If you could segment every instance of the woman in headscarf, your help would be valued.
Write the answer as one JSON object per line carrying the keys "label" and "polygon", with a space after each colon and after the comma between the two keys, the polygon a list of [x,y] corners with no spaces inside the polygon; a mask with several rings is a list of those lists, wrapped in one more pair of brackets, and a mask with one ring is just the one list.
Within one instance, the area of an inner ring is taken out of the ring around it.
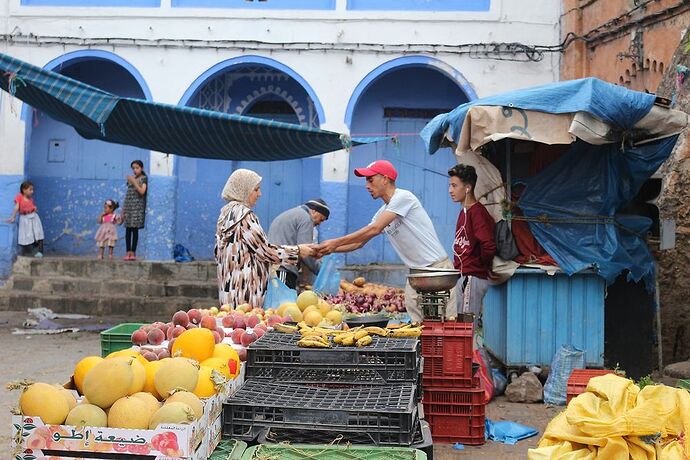
{"label": "woman in headscarf", "polygon": [[262,178],[255,172],[245,169],[238,169],[231,174],[222,192],[222,198],[228,202],[221,210],[216,229],[215,257],[217,265],[220,304],[230,304],[233,308],[246,302],[254,307],[262,307],[271,271],[271,265],[296,265],[301,257],[308,257],[313,254],[310,245],[290,246],[281,246],[270,244],[257,216],[252,210],[261,194],[260,185]]}

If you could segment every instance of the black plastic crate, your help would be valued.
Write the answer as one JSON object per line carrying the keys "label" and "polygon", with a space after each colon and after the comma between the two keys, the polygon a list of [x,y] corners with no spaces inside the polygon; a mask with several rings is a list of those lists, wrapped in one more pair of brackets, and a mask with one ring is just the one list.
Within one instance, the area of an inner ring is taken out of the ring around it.
{"label": "black plastic crate", "polygon": [[414,384],[391,384],[380,386],[356,386],[348,388],[324,388],[276,383],[258,379],[248,380],[224,406],[224,433],[234,438],[248,439],[255,434],[257,427],[264,427],[301,430],[352,433],[365,433],[374,437],[378,445],[411,445],[418,414]]}
{"label": "black plastic crate", "polygon": [[[309,431],[294,429],[272,428],[263,428],[259,433],[255,441],[261,444],[275,444],[288,442],[292,444],[326,445],[335,444],[370,445],[381,446],[381,437],[376,433],[364,433],[360,432],[356,433],[345,433],[326,431]],[[404,443],[403,445],[425,451],[429,456],[429,451],[433,451],[433,443],[429,426],[424,420],[417,420],[414,431],[411,438],[411,443]],[[396,445],[392,441],[389,445]]]}
{"label": "black plastic crate", "polygon": [[358,368],[377,371],[386,382],[415,382],[420,368],[419,358],[421,347],[419,340],[414,338],[393,338],[373,336],[372,344],[365,347],[350,347],[333,344],[332,348],[306,348],[297,346],[297,342],[301,337],[297,334],[288,334],[270,331],[247,348],[246,378],[256,377],[278,379],[277,375],[286,368],[324,368],[331,369],[335,366],[342,368]]}

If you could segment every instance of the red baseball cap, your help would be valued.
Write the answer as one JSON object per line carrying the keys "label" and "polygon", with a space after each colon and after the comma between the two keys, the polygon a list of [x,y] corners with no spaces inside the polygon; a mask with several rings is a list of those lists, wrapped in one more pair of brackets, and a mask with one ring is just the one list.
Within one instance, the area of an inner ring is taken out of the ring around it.
{"label": "red baseball cap", "polygon": [[370,177],[379,174],[384,176],[392,180],[396,180],[398,174],[396,170],[392,164],[388,161],[384,160],[376,160],[364,168],[357,168],[354,170],[354,174],[359,177]]}

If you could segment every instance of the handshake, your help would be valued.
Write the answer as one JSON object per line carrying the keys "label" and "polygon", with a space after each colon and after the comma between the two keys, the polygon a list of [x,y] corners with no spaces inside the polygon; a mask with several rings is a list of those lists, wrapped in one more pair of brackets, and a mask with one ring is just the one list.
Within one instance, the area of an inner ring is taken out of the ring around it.
{"label": "handshake", "polygon": [[299,245],[299,254],[301,258],[310,257],[318,259],[337,251],[338,247],[335,240],[328,240],[318,244],[305,244]]}

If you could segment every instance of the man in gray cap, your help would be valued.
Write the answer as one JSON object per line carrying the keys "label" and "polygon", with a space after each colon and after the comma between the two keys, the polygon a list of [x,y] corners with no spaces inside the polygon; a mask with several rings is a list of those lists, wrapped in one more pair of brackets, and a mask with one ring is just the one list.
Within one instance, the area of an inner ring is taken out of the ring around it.
{"label": "man in gray cap", "polygon": [[[271,243],[282,245],[290,245],[311,244],[315,242],[315,228],[329,218],[330,210],[323,199],[312,199],[301,205],[283,212],[274,219],[269,229],[268,238]],[[299,266],[280,266],[277,273],[278,277],[289,287],[295,289],[297,285]],[[300,260],[314,275],[319,274],[320,262],[313,258],[309,257]]]}

